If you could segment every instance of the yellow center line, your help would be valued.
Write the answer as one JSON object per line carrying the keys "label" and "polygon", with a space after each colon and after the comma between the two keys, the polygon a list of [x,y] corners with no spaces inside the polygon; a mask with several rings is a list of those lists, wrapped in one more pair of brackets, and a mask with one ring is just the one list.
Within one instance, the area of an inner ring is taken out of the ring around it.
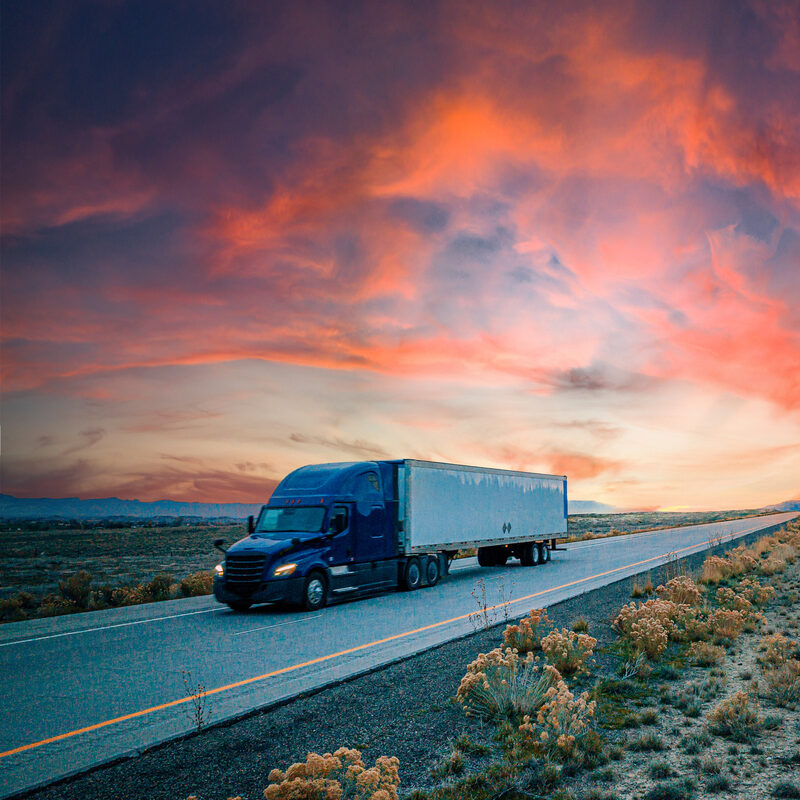
{"label": "yellow center line", "polygon": [[[314,665],[443,626],[468,619],[473,616],[473,612],[423,626],[410,631],[396,634],[377,640],[279,669],[260,675],[211,689],[200,693],[175,700],[31,743],[0,753],[0,759],[48,744],[183,704],[197,699],[237,688],[306,667]],[[758,525],[749,529],[716,537],[609,570],[543,590],[509,601],[486,607],[486,612],[502,608],[510,603],[517,603],[573,586],[672,555],[709,544],[716,544],[727,538],[742,536],[760,529]]]}

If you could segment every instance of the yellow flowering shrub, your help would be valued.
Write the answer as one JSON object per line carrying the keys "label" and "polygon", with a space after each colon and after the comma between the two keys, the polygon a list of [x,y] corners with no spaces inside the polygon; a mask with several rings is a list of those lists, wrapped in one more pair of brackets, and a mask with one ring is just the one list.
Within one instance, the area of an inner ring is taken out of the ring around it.
{"label": "yellow flowering shrub", "polygon": [[663,599],[678,604],[694,605],[702,602],[702,595],[694,580],[688,576],[678,576],[671,579],[664,585],[659,585],[655,592]]}
{"label": "yellow flowering shrub", "polygon": [[553,631],[541,639],[541,648],[549,662],[563,675],[570,675],[580,671],[586,671],[586,663],[593,653],[593,649],[597,644],[597,639],[586,634],[578,633],[563,628],[559,631]]}
{"label": "yellow flowering shrub", "polygon": [[752,604],[747,598],[740,594],[738,594],[731,589],[726,587],[719,587],[716,592],[716,600],[719,606],[726,609],[740,611],[745,614],[751,610]]}
{"label": "yellow flowering shrub", "polygon": [[588,701],[588,695],[585,691],[576,699],[562,679],[548,690],[545,701],[540,708],[534,721],[532,715],[525,716],[518,730],[528,738],[527,744],[535,754],[566,760],[574,756],[582,741],[591,729],[591,721],[596,709],[596,701]]}
{"label": "yellow flowering shrub", "polygon": [[506,627],[503,634],[504,645],[523,653],[533,652],[540,649],[542,637],[552,626],[545,609],[532,609],[527,616],[521,619],[518,624],[513,624]]}
{"label": "yellow flowering shrub", "polygon": [[752,604],[758,606],[764,606],[775,596],[776,592],[772,586],[759,584],[756,580],[745,578],[741,580],[736,588],[736,592],[747,600]]}
{"label": "yellow flowering shrub", "polygon": [[666,649],[670,635],[675,627],[675,621],[686,613],[688,606],[680,605],[668,600],[652,599],[638,605],[634,602],[623,606],[613,624],[623,640],[627,640],[637,652],[645,653],[650,660],[659,658]]}
{"label": "yellow flowering shrub", "polygon": [[268,775],[270,783],[263,792],[264,800],[398,800],[399,762],[396,757],[379,756],[374,766],[367,768],[358,750],[342,747],[332,754],[308,753],[306,761],[293,764],[285,772],[275,768]]}
{"label": "yellow flowering shrub", "polygon": [[759,648],[764,654],[758,659],[760,663],[774,666],[782,663],[791,658],[794,653],[797,649],[797,643],[789,639],[780,633],[776,633],[762,638]]}
{"label": "yellow flowering shrub", "polygon": [[709,616],[709,625],[714,638],[732,640],[739,636],[743,629],[745,621],[745,616],[740,611],[720,609]]}
{"label": "yellow flowering shrub", "polygon": [[543,664],[529,652],[523,658],[512,648],[496,648],[488,653],[479,655],[467,668],[467,672],[462,679],[456,696],[468,715],[485,720],[519,719],[526,714],[534,714],[544,702],[547,692],[561,680],[561,675],[552,665]]}

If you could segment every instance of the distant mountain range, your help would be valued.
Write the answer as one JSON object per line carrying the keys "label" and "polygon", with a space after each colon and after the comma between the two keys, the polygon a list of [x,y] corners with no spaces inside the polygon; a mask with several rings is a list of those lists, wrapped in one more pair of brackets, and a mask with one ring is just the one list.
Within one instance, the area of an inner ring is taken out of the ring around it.
{"label": "distant mountain range", "polygon": [[47,498],[29,499],[0,494],[0,518],[11,519],[34,519],[51,518],[72,519],[139,518],[143,519],[188,517],[195,518],[224,518],[243,519],[259,512],[262,504],[228,503],[207,503],[181,502],[165,500],[153,502],[108,498],[83,500],[76,498],[53,499]]}
{"label": "distant mountain range", "polygon": [[[257,515],[262,504],[230,503],[208,503],[182,502],[166,500],[151,502],[113,498],[92,499],[64,498],[60,499],[42,498],[29,499],[0,494],[0,519],[79,519],[134,518],[144,519],[177,517],[211,519],[245,519],[249,514]],[[569,514],[598,514],[623,513],[628,510],[593,501],[569,500]],[[773,505],[767,506],[763,510],[800,511],[800,498]]]}
{"label": "distant mountain range", "polygon": [[764,510],[791,511],[800,511],[800,499],[795,499],[774,505],[766,506]]}
{"label": "distant mountain range", "polygon": [[[53,499],[49,498],[17,498],[11,495],[0,494],[0,519],[75,519],[138,518],[142,519],[183,517],[192,518],[222,518],[245,519],[249,514],[257,515],[262,504],[228,503],[220,504],[170,501],[166,500],[151,502],[113,498],[91,499],[83,500],[76,498]],[[598,514],[619,512],[623,510],[609,505],[592,501],[569,500],[569,514]]]}
{"label": "distant mountain range", "polygon": [[568,510],[569,514],[598,514],[621,513],[625,510],[606,504],[593,501],[568,500]]}

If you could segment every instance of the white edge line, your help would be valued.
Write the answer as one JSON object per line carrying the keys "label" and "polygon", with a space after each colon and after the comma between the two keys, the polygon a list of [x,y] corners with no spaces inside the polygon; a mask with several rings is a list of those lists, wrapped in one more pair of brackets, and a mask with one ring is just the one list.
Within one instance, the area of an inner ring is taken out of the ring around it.
{"label": "white edge line", "polygon": [[120,623],[92,628],[58,633],[0,643],[0,647],[4,647],[68,636],[82,634],[104,630],[153,622],[193,615],[216,612],[226,610],[219,608],[213,608],[196,611],[188,612]]}
{"label": "white edge line", "polygon": [[231,636],[238,636],[250,633],[282,626],[299,623],[312,620],[322,616],[322,613],[311,616],[298,618],[299,619],[290,620],[266,626],[262,626],[231,634]]}

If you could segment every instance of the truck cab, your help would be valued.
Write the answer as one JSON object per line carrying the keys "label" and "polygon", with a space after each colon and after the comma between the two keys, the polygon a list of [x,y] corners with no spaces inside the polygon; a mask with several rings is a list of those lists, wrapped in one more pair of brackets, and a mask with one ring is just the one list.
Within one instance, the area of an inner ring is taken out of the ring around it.
{"label": "truck cab", "polygon": [[237,610],[244,610],[254,603],[285,601],[298,604],[310,611],[322,607],[331,598],[379,590],[397,585],[396,474],[392,462],[356,462],[305,466],[292,472],[279,485],[250,527],[249,535],[229,548],[224,562],[215,573],[214,590],[216,598]]}

